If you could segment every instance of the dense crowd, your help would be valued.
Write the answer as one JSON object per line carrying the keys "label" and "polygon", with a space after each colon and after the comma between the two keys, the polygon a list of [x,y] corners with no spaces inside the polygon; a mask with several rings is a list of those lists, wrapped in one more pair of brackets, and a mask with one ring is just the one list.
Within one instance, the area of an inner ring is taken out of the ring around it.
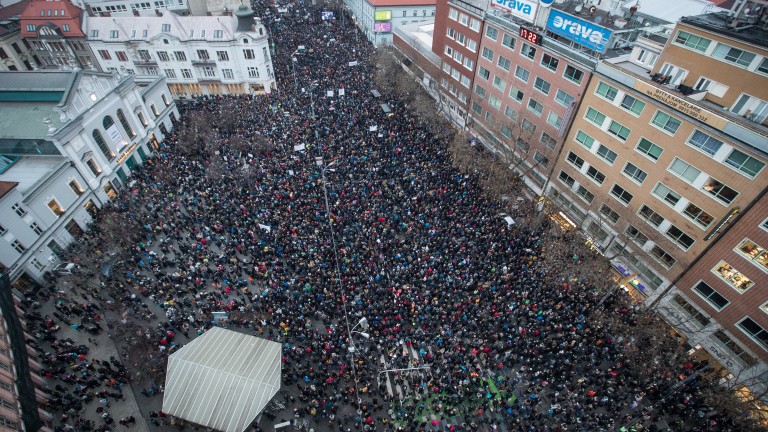
{"label": "dense crowd", "polygon": [[[273,59],[278,89],[264,96],[199,98],[183,106],[182,124],[190,111],[232,115],[226,128],[219,128],[214,153],[186,157],[176,136],[168,136],[151,163],[133,177],[119,204],[141,227],[126,262],[110,283],[124,318],[154,323],[144,330],[157,356],[165,356],[212,325],[212,312],[227,311],[232,328],[283,343],[283,383],[290,415],[279,418],[313,430],[517,430],[522,431],[611,430],[639,419],[653,429],[660,416],[702,429],[712,426],[692,387],[675,385],[696,370],[693,364],[632,365],[625,343],[604,317],[631,324],[636,313],[619,292],[605,296],[611,281],[553,280],[543,264],[541,227],[509,226],[499,217],[500,207],[480,194],[476,178],[454,171],[445,143],[432,136],[410,112],[389,94],[373,97],[373,48],[338,11],[334,21],[323,21],[317,6],[292,4],[289,13],[278,15],[273,7],[255,5],[278,47]],[[83,400],[118,398],[126,374],[120,363],[72,360],[86,349],[55,340],[65,348],[49,358],[51,376],[77,386],[75,391],[57,387],[57,404],[76,413]],[[234,136],[261,144],[246,152],[228,145]],[[86,307],[61,304],[60,313],[95,315]],[[669,393],[669,398],[651,417],[642,410]],[[112,389],[87,390],[107,377],[113,381]],[[292,62],[290,54],[301,44],[307,49]],[[388,103],[395,116],[386,116],[379,104]],[[143,393],[147,398],[159,391],[160,382]],[[210,168],[216,163],[226,166],[223,174]],[[153,413],[152,424],[164,420]],[[297,67],[295,86],[291,68]]]}

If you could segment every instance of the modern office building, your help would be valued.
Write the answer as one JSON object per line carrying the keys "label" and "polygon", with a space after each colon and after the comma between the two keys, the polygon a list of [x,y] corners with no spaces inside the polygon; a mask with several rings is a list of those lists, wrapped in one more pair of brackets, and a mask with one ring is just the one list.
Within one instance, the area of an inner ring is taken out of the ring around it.
{"label": "modern office building", "polygon": [[24,11],[31,0],[26,0],[0,8],[0,71],[15,71],[34,70],[37,66],[37,61],[34,57],[31,46],[28,41],[21,36],[21,13]]}
{"label": "modern office building", "polygon": [[15,287],[24,292],[26,286],[42,280],[45,273],[59,263],[63,250],[85,230],[96,208],[106,204],[126,187],[130,173],[147,160],[172,127],[172,119],[179,116],[163,77],[144,78],[83,71],[57,71],[53,72],[0,72],[0,128],[3,132],[0,147],[0,270],[8,274]]}
{"label": "modern office building", "polygon": [[124,75],[164,75],[174,98],[185,98],[203,95],[244,94],[262,94],[271,92],[276,83],[269,47],[267,31],[250,7],[241,5],[234,15],[216,16],[180,16],[170,12],[160,12],[155,16],[86,16],[83,20],[83,30],[102,70]]}
{"label": "modern office building", "polygon": [[31,0],[21,15],[21,36],[27,40],[32,47],[39,69],[56,69],[71,70],[75,69],[92,70],[98,70],[98,65],[88,45],[84,34],[81,29],[82,20],[84,12],[68,0]]}
{"label": "modern office building", "polygon": [[389,46],[393,44],[393,30],[402,25],[417,23],[425,23],[430,22],[434,19],[436,7],[436,0],[344,0],[345,5],[351,13],[356,24],[371,43],[376,46]]}

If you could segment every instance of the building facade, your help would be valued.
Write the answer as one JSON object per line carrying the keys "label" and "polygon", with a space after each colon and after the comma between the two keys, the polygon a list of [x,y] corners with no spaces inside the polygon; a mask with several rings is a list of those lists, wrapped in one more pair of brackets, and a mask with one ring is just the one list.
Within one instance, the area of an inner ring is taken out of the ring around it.
{"label": "building facade", "polygon": [[143,78],[94,72],[73,71],[69,72],[33,72],[0,74],[4,87],[1,92],[0,117],[6,136],[0,141],[2,196],[0,206],[2,240],[0,244],[0,267],[23,292],[23,285],[41,281],[45,273],[59,264],[64,249],[86,229],[96,209],[110,202],[127,184],[130,174],[145,162],[172,128],[172,119],[179,116],[169,90],[162,77]]}
{"label": "building facade", "polygon": [[27,6],[30,0],[27,0],[0,8],[0,71],[13,71],[34,70],[37,66],[37,62],[34,57],[31,46],[28,41],[21,36],[21,14]]}
{"label": "building facade", "polygon": [[98,64],[95,60],[81,29],[83,11],[68,0],[32,0],[28,4],[21,16],[21,36],[29,41],[40,69],[60,69],[71,70],[76,68],[87,70],[98,70]]}
{"label": "building facade", "polygon": [[344,2],[356,23],[367,39],[375,46],[389,46],[393,44],[393,30],[407,24],[431,22],[435,18],[436,0],[345,0]]}
{"label": "building facade", "polygon": [[175,98],[186,98],[205,95],[240,94],[260,94],[272,92],[276,84],[269,47],[267,31],[248,6],[241,5],[235,16],[181,16],[168,12],[155,16],[122,16],[116,17],[88,16],[83,19],[83,30],[100,66],[104,70],[123,75],[135,75],[164,76]]}

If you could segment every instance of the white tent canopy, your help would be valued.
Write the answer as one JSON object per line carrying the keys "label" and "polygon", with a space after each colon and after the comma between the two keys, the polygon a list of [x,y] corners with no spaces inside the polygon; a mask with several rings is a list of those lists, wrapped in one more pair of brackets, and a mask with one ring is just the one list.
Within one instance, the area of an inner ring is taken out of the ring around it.
{"label": "white tent canopy", "polygon": [[216,430],[228,432],[242,432],[249,426],[280,388],[281,376],[281,344],[218,327],[213,327],[169,357],[162,411],[166,413]]}

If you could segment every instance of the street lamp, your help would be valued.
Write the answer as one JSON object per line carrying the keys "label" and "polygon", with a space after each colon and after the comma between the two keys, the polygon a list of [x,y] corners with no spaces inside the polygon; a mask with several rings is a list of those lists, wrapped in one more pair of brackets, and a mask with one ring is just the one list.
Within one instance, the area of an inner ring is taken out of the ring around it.
{"label": "street lamp", "polygon": [[297,86],[296,67],[296,62],[298,61],[296,57],[295,56],[304,52],[305,48],[305,46],[303,45],[299,45],[295,51],[291,54],[292,65],[292,69],[294,78],[295,86],[295,90],[297,89],[298,85]]}

